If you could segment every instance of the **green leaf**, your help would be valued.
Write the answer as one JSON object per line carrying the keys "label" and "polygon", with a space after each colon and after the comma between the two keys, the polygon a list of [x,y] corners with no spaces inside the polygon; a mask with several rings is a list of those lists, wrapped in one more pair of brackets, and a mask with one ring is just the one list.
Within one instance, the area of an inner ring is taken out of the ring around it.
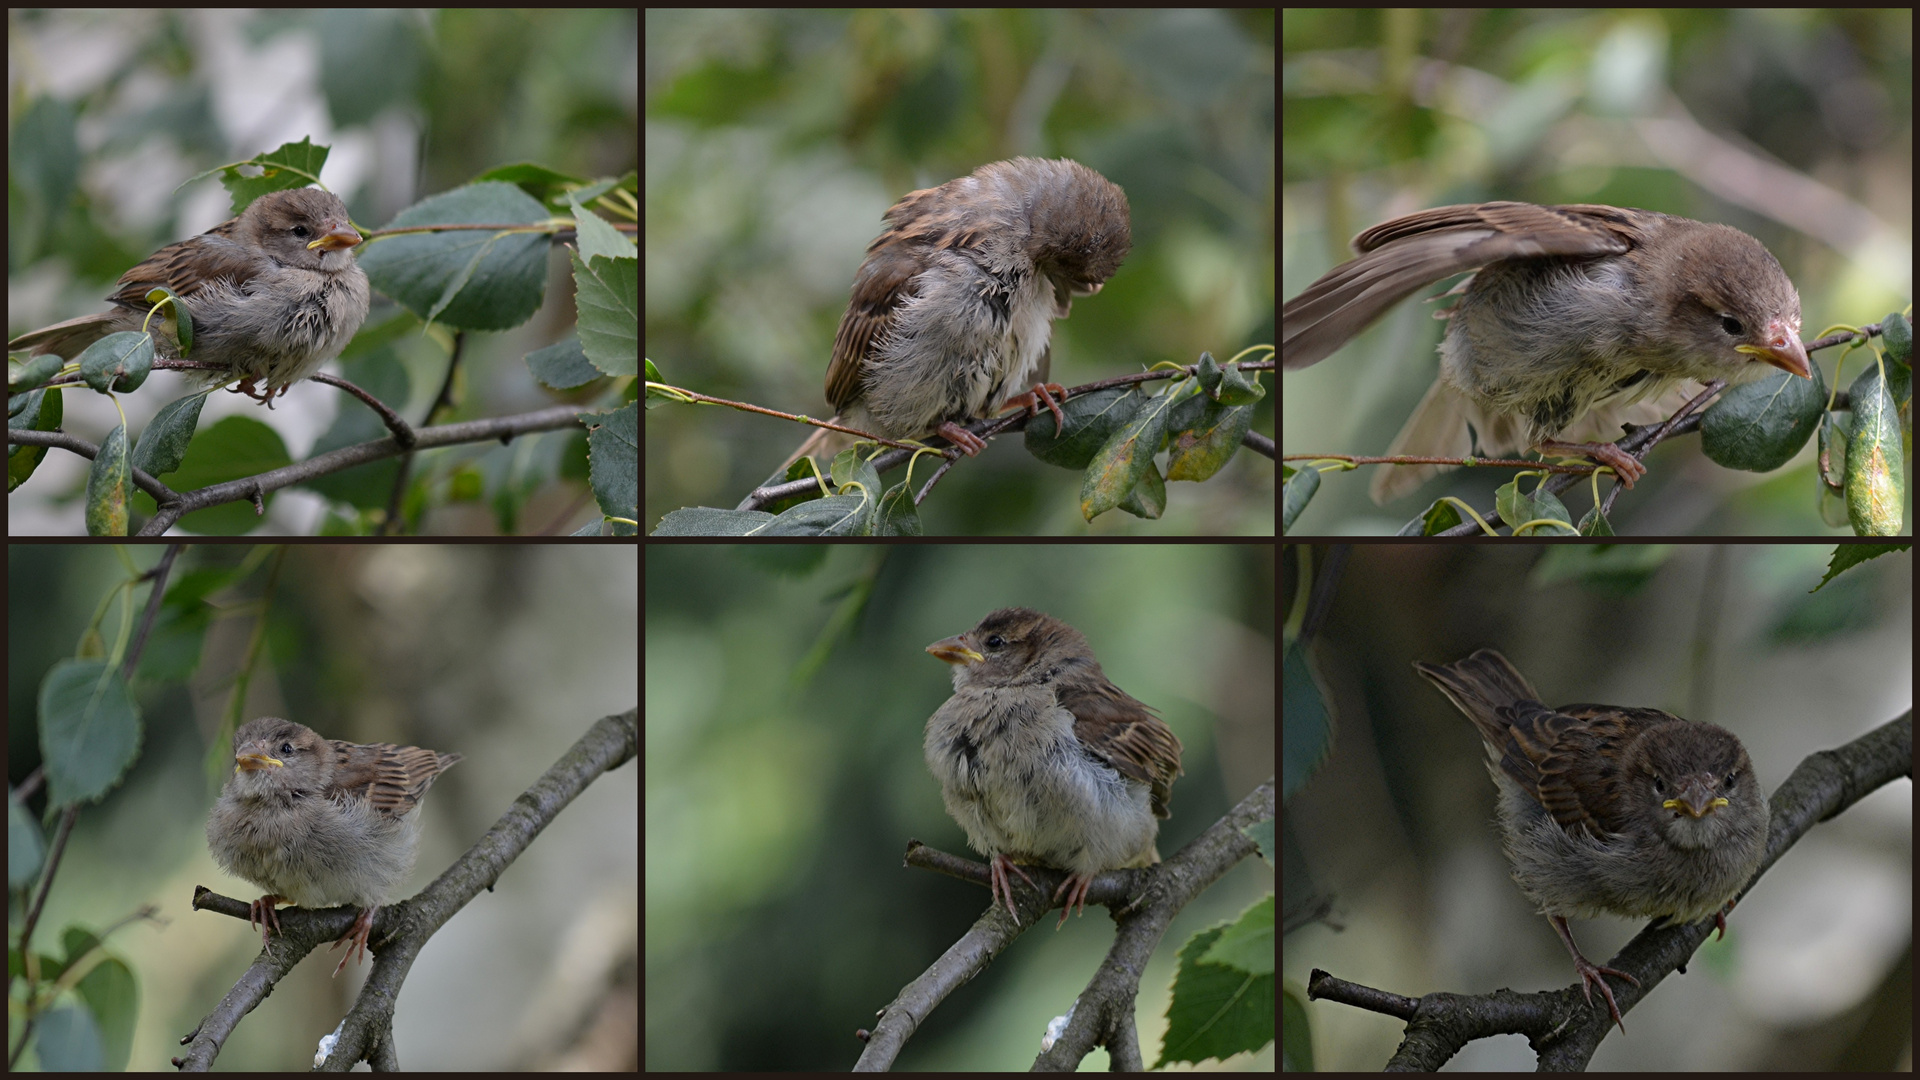
{"label": "green leaf", "polygon": [[[1528,493],[1521,491],[1522,477],[1518,477],[1496,490],[1496,510],[1515,535],[1547,536],[1578,535],[1577,529],[1571,524],[1571,515],[1562,502],[1537,483],[1534,492]],[[1519,531],[1524,525],[1525,533]]]}
{"label": "green leaf", "polygon": [[200,414],[208,395],[204,393],[194,393],[169,403],[148,423],[136,445],[133,457],[133,464],[156,478],[178,469],[190,445]]}
{"label": "green leaf", "polygon": [[1289,532],[1298,517],[1310,503],[1321,482],[1321,474],[1319,469],[1308,467],[1293,473],[1284,483],[1282,513],[1282,534]]}
{"label": "green leaf", "polygon": [[50,808],[61,809],[86,801],[97,801],[118,784],[138,754],[141,732],[140,713],[117,669],[105,660],[64,660],[55,664],[41,682],[38,700],[40,749],[44,757]]}
{"label": "green leaf", "polygon": [[1702,450],[1710,460],[1729,468],[1765,473],[1777,469],[1797,454],[1815,430],[1825,409],[1826,391],[1820,367],[1814,364],[1810,380],[1782,372],[1728,389],[1702,417]]}
{"label": "green leaf", "polygon": [[1087,467],[1113,434],[1127,424],[1150,399],[1137,387],[1095,391],[1060,403],[1065,422],[1065,435],[1058,433],[1050,410],[1043,410],[1029,421],[1023,431],[1027,451],[1043,462],[1078,471]]}
{"label": "green leaf", "polygon": [[90,466],[86,491],[85,516],[89,536],[127,536],[129,527],[128,503],[132,489],[125,424],[117,424],[102,443]]}
{"label": "green leaf", "polygon": [[1156,1069],[1175,1062],[1197,1063],[1208,1059],[1225,1060],[1237,1054],[1255,1052],[1272,1042],[1275,1029],[1274,974],[1256,975],[1228,965],[1209,963],[1202,959],[1225,932],[1225,927],[1213,927],[1196,934],[1182,947],[1167,1015],[1168,1027]]}
{"label": "green leaf", "polygon": [[1890,314],[1883,320],[1882,335],[1887,357],[1904,364],[1911,365],[1913,336],[1911,322],[1901,313],[1896,312]]}
{"label": "green leaf", "polygon": [[427,321],[438,321],[459,329],[500,330],[520,326],[540,308],[546,282],[548,234],[536,228],[516,229],[512,226],[534,226],[549,219],[546,209],[512,184],[488,183],[471,185],[427,198],[397,215],[389,227],[459,224],[500,225],[497,230],[460,230],[398,234],[368,242],[357,260],[375,288]]}
{"label": "green leaf", "polygon": [[1898,535],[1903,522],[1904,478],[1900,425],[1895,404],[1882,379],[1878,364],[1867,367],[1848,391],[1854,420],[1847,452],[1846,498],[1850,522],[1857,536]]}

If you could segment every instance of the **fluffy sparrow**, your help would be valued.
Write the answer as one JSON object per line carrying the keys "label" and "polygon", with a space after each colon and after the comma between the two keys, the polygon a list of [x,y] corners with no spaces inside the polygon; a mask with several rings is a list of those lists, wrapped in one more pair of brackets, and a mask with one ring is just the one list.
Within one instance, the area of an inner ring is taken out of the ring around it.
{"label": "fluffy sparrow", "polygon": [[1723,908],[1751,878],[1763,858],[1770,813],[1746,751],[1734,734],[1714,725],[1690,722],[1661,710],[1585,704],[1545,707],[1528,681],[1498,652],[1484,648],[1456,663],[1413,665],[1474,722],[1488,754],[1488,768],[1500,792],[1498,817],[1514,879],[1551,923],[1572,956],[1590,1005],[1592,985],[1597,983],[1614,1020],[1624,1028],[1606,973],[1638,982],[1625,972],[1592,964],[1577,949],[1564,919],[1605,913],[1689,923],[1713,916],[1724,931]]}
{"label": "fluffy sparrow", "polygon": [[1004,902],[1017,923],[1010,874],[1034,884],[1014,860],[1049,865],[1070,871],[1052,898],[1065,901],[1061,925],[1077,902],[1082,909],[1094,875],[1105,870],[1156,863],[1157,818],[1167,818],[1171,784],[1180,773],[1181,742],[1149,708],[1109,682],[1082,634],[1056,619],[1026,608],[993,611],[969,632],[928,645],[927,652],[952,665],[953,695],[926,723],[924,750],[929,768],[941,784],[946,809],[967,833],[971,847],[990,857],[993,902]]}
{"label": "fluffy sparrow", "polygon": [[[1130,251],[1130,210],[1122,189],[1076,161],[1020,158],[988,164],[967,176],[905,196],[884,214],[888,227],[870,244],[833,344],[825,391],[841,423],[898,440],[940,434],[971,456],[986,445],[959,424],[991,415],[1025,393],[1054,407],[1045,384],[1053,319],[1068,317],[1073,298],[1097,293]],[[849,438],[818,428],[793,458],[831,450]]]}
{"label": "fluffy sparrow", "polygon": [[[1628,409],[1711,380],[1747,381],[1777,368],[1808,378],[1811,366],[1800,338],[1801,310],[1797,292],[1778,262],[1758,240],[1736,229],[1647,211],[1598,205],[1543,206],[1498,202],[1436,208],[1388,221],[1362,232],[1352,243],[1359,257],[1329,271],[1283,309],[1283,364],[1290,370],[1321,361],[1411,292],[1440,279],[1478,268],[1456,291],[1463,291],[1442,341],[1440,377],[1388,451],[1393,455],[1433,456],[1504,455],[1533,445],[1550,452],[1585,454],[1614,467],[1628,487],[1646,470],[1630,455],[1606,443],[1562,442],[1561,437],[1616,437],[1621,420],[1646,421],[1653,413]],[[1413,489],[1443,466],[1385,468],[1376,474],[1371,491],[1381,503]]]}
{"label": "fluffy sparrow", "polygon": [[[9,350],[24,349],[72,358],[102,336],[142,328],[152,304],[145,297],[156,285],[171,288],[185,303],[192,318],[193,336],[189,359],[222,364],[226,371],[194,373],[196,380],[212,386],[242,376],[241,391],[264,401],[312,373],[343,350],[364,320],[370,303],[369,282],[350,251],[362,241],[343,203],[334,195],[314,188],[272,192],[255,199],[242,214],[201,235],[166,246],[122,276],[108,312],[76,318],[21,335],[8,343]],[[154,319],[156,351],[169,358],[182,358],[171,328]]]}
{"label": "fluffy sparrow", "polygon": [[405,885],[414,866],[419,834],[418,804],[436,778],[463,756],[389,744],[357,744],[328,740],[303,725],[275,717],[259,717],[240,728],[234,736],[235,770],[210,816],[206,832],[211,852],[227,871],[269,891],[251,905],[250,922],[259,924],[265,947],[269,929],[279,930],[275,904],[284,900],[309,909],[351,904],[362,909],[353,926],[333,944],[350,943],[334,974],[338,975],[357,949],[363,958],[375,911]]}

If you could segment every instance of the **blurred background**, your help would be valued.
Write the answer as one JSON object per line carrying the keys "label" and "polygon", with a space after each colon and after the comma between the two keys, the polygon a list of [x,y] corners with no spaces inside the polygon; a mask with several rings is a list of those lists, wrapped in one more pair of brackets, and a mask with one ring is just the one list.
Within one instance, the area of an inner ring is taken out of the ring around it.
{"label": "blurred background", "polygon": [[[470,183],[484,171],[522,162],[580,177],[621,176],[638,170],[638,17],[632,10],[483,9],[198,10],[162,8],[128,10],[9,9],[8,336],[100,310],[118,277],[160,247],[213,228],[232,215],[229,193],[209,171],[303,139],[332,148],[320,177],[365,229],[379,228],[419,199]],[[464,534],[535,530],[560,518],[577,528],[587,516],[577,476],[558,483],[562,457],[581,458],[584,432],[527,435],[510,446],[462,446],[420,455],[412,482],[434,509],[420,531]],[[567,248],[550,248],[545,304],[531,320],[500,333],[465,333],[451,421],[518,413],[556,404],[556,395],[533,380],[523,357],[576,333]],[[447,379],[452,339],[375,292],[370,316],[346,355],[324,370],[354,381],[417,422]],[[225,417],[266,424],[297,461],[314,451],[384,435],[365,408],[332,387],[298,386],[268,411],[236,395],[214,393],[200,416],[202,439]],[[263,533],[314,534],[331,508],[386,506],[396,462],[367,465],[270,495]],[[79,534],[87,460],[57,450],[8,502],[12,535]],[[189,389],[179,373],[158,372],[138,391],[116,399],[135,435],[160,408]],[[67,430],[96,442],[122,420],[115,401],[80,392],[65,395]],[[259,444],[237,438],[252,457],[272,458]],[[525,525],[507,510],[524,506]]]}
{"label": "blurred background", "polygon": [[[1283,290],[1291,298],[1351,254],[1349,240],[1372,224],[1424,208],[1494,200],[1634,206],[1738,227],[1757,237],[1775,254],[1799,288],[1806,340],[1841,324],[1871,324],[1912,303],[1912,10],[1767,9],[1623,10],[1288,9],[1284,18]],[[1338,354],[1286,377],[1284,453],[1383,454],[1436,375],[1441,325],[1422,298],[1444,290],[1439,284],[1408,299]],[[1789,465],[1768,474],[1737,473],[1705,462],[1693,437],[1655,449],[1647,482],[1615,506],[1619,532],[1796,535],[1841,532],[1821,521],[1813,493],[1813,443]],[[1302,534],[1391,533],[1440,493],[1456,493],[1483,507],[1496,483],[1487,472],[1457,471],[1383,510],[1365,494],[1370,466],[1347,477],[1331,476],[1293,531]],[[1815,354],[1832,386],[1842,349]],[[1861,370],[1857,354],[1840,374],[1843,386]],[[1568,505],[1576,516],[1590,505],[1583,493]]]}
{"label": "blurred background", "polygon": [[[1126,546],[699,546],[649,545],[646,562],[646,1068],[666,1071],[847,1069],[864,1049],[854,1034],[973,925],[988,905],[986,888],[902,865],[909,838],[972,859],[963,831],[947,814],[922,754],[925,721],[952,693],[950,669],[923,650],[1004,606],[1041,609],[1083,632],[1114,684],[1156,709],[1184,744],[1183,767],[1158,844],[1167,858],[1273,773],[1273,547],[1264,545]],[[1107,909],[1091,909],[1056,932],[1057,914],[1028,932],[923,1021],[897,1064],[902,1070],[1010,1070],[1031,1066],[1046,1027],[1084,989],[1115,935]],[[1239,864],[1178,916],[1145,971],[1136,1013],[1143,1054],[1156,1058],[1178,943],[1271,895],[1272,871],[1257,858]],[[1226,1068],[1272,1071],[1272,1051],[1230,1059]],[[1106,1055],[1096,1050],[1084,1067],[1104,1068]]]}
{"label": "blurred background", "polygon": [[[646,12],[645,348],[670,385],[825,419],[824,379],[832,340],[866,247],[883,228],[882,213],[900,197],[1014,156],[1072,157],[1124,188],[1131,206],[1133,249],[1115,277],[1054,326],[1052,379],[1068,386],[1141,370],[1160,361],[1194,364],[1204,349],[1223,363],[1248,345],[1273,342],[1273,14],[1270,10],[900,10],[844,11],[694,10]],[[928,533],[1272,535],[1273,464],[1257,455],[1240,457],[1207,483],[1176,485],[1160,521],[1109,512],[1088,525],[1078,513],[1079,475],[1041,464],[1004,437],[995,449],[953,471],[921,510]],[[807,428],[726,408],[666,407],[647,413],[646,520],[684,506],[733,506],[806,438]],[[1271,394],[1254,426],[1271,432]]]}
{"label": "blurred background", "polygon": [[[1511,880],[1495,826],[1495,789],[1471,723],[1411,667],[1413,661],[1453,662],[1486,645],[1502,651],[1551,704],[1587,702],[1659,708],[1734,731],[1770,795],[1808,755],[1847,743],[1912,709],[1912,557],[1903,551],[1866,562],[1815,590],[1835,553],[1832,545],[1453,548],[1354,546],[1310,660],[1331,715],[1326,731],[1301,731],[1289,686],[1288,733],[1290,787],[1298,738],[1330,754],[1285,804],[1287,910],[1308,893],[1332,897],[1335,928],[1316,922],[1287,934],[1281,953],[1288,990],[1302,998],[1312,968],[1394,994],[1558,991],[1577,982],[1567,950]],[[1594,1070],[1871,1070],[1907,1068],[1911,1055],[1912,782],[1889,783],[1812,830],[1767,871],[1729,917],[1725,940],[1712,940],[1651,992],[1599,1048]],[[1336,1003],[1307,1003],[1318,1068],[1329,1071],[1378,1069],[1406,1035],[1401,1020]],[[1521,1035],[1475,1040],[1448,1064],[1458,1070],[1533,1069],[1536,1056]],[[1603,964],[1648,923],[1608,917],[1568,922],[1584,954]],[[1302,551],[1323,574],[1327,548],[1287,548],[1289,595]]]}
{"label": "blurred background", "polygon": [[[192,546],[176,562],[133,689],[144,727],[137,760],[102,802],[82,807],[32,944],[58,957],[70,928],[112,933],[105,948],[133,971],[139,1016],[128,1069],[159,1071],[260,952],[260,935],[243,920],[190,909],[195,886],[251,901],[259,890],[218,868],[206,846],[205,821],[232,762],[209,771],[209,747],[232,717],[286,716],[334,739],[415,745],[464,755],[423,800],[421,849],[407,897],[429,884],[483,835],[522,793],[601,718],[637,704],[637,562],[632,551],[604,546]],[[400,1062],[411,1069],[632,1069],[637,1063],[638,770],[629,763],[591,783],[496,881],[434,934],[409,972],[393,1023]],[[115,590],[159,561],[163,547],[9,545],[8,788],[40,765],[35,695],[49,667],[88,645],[121,641],[124,616],[139,620],[148,589],[133,586],[130,617],[116,603]],[[374,957],[331,978],[339,953],[310,953],[239,1026],[218,1061],[226,1071],[309,1069],[317,1043],[350,1008]],[[118,925],[144,903],[158,907],[157,919]],[[24,809],[28,828],[45,807],[45,786]],[[231,700],[241,675],[249,680],[244,705]],[[10,882],[17,920],[22,882]]]}

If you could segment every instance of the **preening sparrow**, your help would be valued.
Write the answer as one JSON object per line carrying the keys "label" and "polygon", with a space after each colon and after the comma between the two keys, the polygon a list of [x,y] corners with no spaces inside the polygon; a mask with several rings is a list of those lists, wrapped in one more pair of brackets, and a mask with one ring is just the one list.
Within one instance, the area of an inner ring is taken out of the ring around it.
{"label": "preening sparrow", "polygon": [[275,191],[253,200],[240,215],[203,234],[164,247],[121,277],[111,311],[72,319],[18,336],[7,347],[72,358],[103,336],[122,331],[154,328],[157,353],[180,360],[178,343],[159,317],[147,324],[148,292],[159,285],[169,287],[184,301],[192,318],[193,337],[188,359],[222,364],[226,371],[192,372],[195,381],[213,386],[239,375],[242,391],[265,402],[292,383],[308,377],[341,352],[363,323],[370,306],[369,282],[350,250],[362,241],[339,197],[316,188]]}
{"label": "preening sparrow", "polygon": [[1157,819],[1167,817],[1171,783],[1181,774],[1179,739],[1147,707],[1110,683],[1081,633],[1048,615],[1022,607],[990,612],[972,631],[928,645],[927,652],[952,665],[953,695],[926,723],[924,750],[950,815],[961,825],[974,849],[991,857],[991,892],[1017,920],[1010,874],[1034,884],[1015,861],[1050,865],[1071,872],[1052,897],[1065,900],[1061,925],[1077,902],[1084,912],[1086,894],[1097,872],[1157,862]]}
{"label": "preening sparrow", "polygon": [[[986,446],[959,424],[992,415],[1023,393],[1045,398],[1052,320],[1068,316],[1073,298],[1097,293],[1130,251],[1130,209],[1124,192],[1097,172],[1074,161],[1021,158],[987,164],[965,177],[903,196],[884,216],[889,227],[870,244],[834,341],[825,396],[846,425],[899,440],[939,433],[971,456]],[[850,442],[850,438],[818,428],[789,461]]]}
{"label": "preening sparrow", "polygon": [[1690,722],[1661,710],[1585,704],[1545,707],[1528,681],[1497,651],[1483,649],[1451,665],[1413,665],[1474,722],[1488,754],[1488,768],[1500,791],[1498,818],[1514,879],[1550,921],[1572,956],[1589,1004],[1596,983],[1616,1023],[1624,1027],[1605,973],[1638,982],[1626,972],[1594,965],[1579,952],[1564,919],[1605,913],[1689,923],[1713,916],[1724,930],[1723,909],[1755,873],[1765,852],[1770,813],[1747,753],[1734,734],[1714,725]]}
{"label": "preening sparrow", "polygon": [[241,727],[234,736],[235,770],[210,816],[206,832],[211,851],[223,868],[269,892],[251,905],[250,922],[259,923],[265,947],[269,928],[279,929],[275,903],[285,900],[310,909],[352,904],[362,909],[358,919],[334,945],[350,944],[334,973],[336,977],[357,950],[363,958],[375,911],[405,886],[414,866],[419,836],[419,803],[438,775],[462,759],[462,755],[388,744],[357,744],[328,740],[303,725],[275,717],[261,717]]}
{"label": "preening sparrow", "polygon": [[[1409,294],[1440,279],[1478,268],[1447,318],[1439,377],[1388,451],[1389,455],[1432,456],[1502,455],[1530,447],[1585,454],[1614,467],[1628,487],[1645,468],[1618,447],[1564,439],[1617,437],[1621,420],[1652,420],[1653,410],[1632,412],[1631,407],[1687,395],[1709,380],[1746,381],[1776,369],[1808,378],[1811,364],[1800,338],[1801,308],[1798,293],[1776,259],[1757,239],[1737,229],[1642,210],[1596,205],[1540,206],[1510,201],[1436,208],[1383,222],[1353,239],[1358,257],[1331,270],[1283,308],[1283,364],[1290,370],[1325,358]],[[1410,491],[1444,466],[1398,466],[1377,471],[1370,490],[1380,503]]]}

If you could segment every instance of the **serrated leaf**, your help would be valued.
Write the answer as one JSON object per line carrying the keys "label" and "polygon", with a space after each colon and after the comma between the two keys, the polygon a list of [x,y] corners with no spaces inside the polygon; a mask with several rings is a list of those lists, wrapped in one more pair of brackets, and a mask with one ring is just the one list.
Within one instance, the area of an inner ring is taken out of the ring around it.
{"label": "serrated leaf", "polygon": [[1224,932],[1224,927],[1213,927],[1196,934],[1182,947],[1167,1015],[1168,1027],[1156,1069],[1175,1062],[1196,1063],[1210,1059],[1224,1060],[1236,1054],[1255,1052],[1273,1041],[1275,1026],[1274,974],[1254,975],[1226,965],[1207,963],[1200,959]]}

